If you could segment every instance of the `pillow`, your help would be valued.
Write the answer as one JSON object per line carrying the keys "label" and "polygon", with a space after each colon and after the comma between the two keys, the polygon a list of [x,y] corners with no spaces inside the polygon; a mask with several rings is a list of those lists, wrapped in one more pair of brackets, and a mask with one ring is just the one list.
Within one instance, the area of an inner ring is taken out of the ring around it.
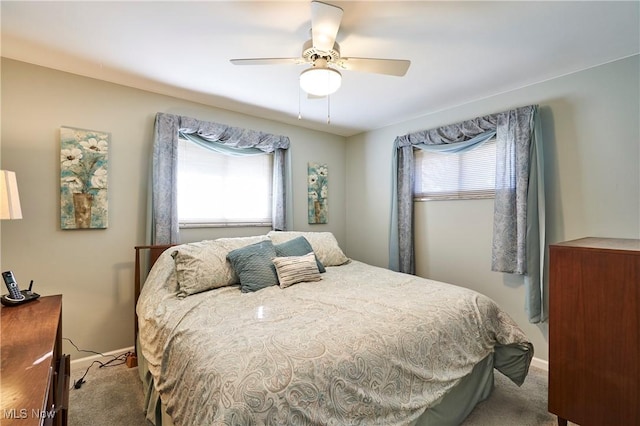
{"label": "pillow", "polygon": [[178,287],[177,296],[182,298],[192,294],[238,283],[239,278],[226,258],[227,254],[232,250],[262,241],[269,240],[265,235],[253,237],[224,238],[184,244],[174,247],[171,253],[174,260]]}
{"label": "pillow", "polygon": [[[313,248],[305,237],[301,236],[274,246],[276,251],[276,255],[280,257],[301,256],[313,252]],[[324,273],[326,270],[321,262],[317,258],[314,252],[314,257],[316,258],[317,268],[320,273]]]}
{"label": "pillow", "polygon": [[285,288],[297,283],[304,282],[319,281],[321,278],[317,265],[315,255],[311,252],[302,256],[278,257],[273,259],[280,287]]}
{"label": "pillow", "polygon": [[305,237],[311,245],[318,260],[325,266],[337,266],[342,265],[350,261],[341,250],[334,236],[331,232],[310,232],[288,231],[271,231],[266,235],[276,244],[280,244],[301,236]]}
{"label": "pillow", "polygon": [[278,280],[272,259],[276,257],[276,252],[272,242],[267,240],[228,252],[227,257],[240,280],[241,291],[246,293],[255,291],[278,284]]}

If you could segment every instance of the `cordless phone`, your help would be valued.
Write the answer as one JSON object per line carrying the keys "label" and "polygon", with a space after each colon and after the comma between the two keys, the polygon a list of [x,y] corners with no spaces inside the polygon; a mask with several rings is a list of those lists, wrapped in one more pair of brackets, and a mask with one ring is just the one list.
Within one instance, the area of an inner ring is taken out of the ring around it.
{"label": "cordless phone", "polygon": [[24,299],[25,296],[21,293],[19,289],[12,271],[6,271],[2,273],[3,279],[7,288],[9,292],[9,297],[16,301]]}
{"label": "cordless phone", "polygon": [[0,299],[1,303],[6,306],[13,306],[28,302],[37,299],[40,295],[31,291],[33,284],[32,280],[28,290],[20,290],[12,271],[2,272],[2,276],[9,293],[8,295],[3,295]]}

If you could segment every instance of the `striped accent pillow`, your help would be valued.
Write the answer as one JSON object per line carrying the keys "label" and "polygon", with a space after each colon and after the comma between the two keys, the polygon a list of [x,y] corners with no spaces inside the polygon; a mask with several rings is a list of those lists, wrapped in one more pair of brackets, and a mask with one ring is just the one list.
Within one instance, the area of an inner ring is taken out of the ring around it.
{"label": "striped accent pillow", "polygon": [[322,279],[316,262],[315,253],[311,252],[302,256],[276,257],[272,260],[275,267],[280,287],[285,288],[297,283],[312,281],[318,281]]}

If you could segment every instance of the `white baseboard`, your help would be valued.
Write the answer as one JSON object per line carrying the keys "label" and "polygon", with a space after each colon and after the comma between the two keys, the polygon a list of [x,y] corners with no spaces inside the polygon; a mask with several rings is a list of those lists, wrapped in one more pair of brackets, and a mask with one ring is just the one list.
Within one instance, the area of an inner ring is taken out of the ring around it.
{"label": "white baseboard", "polygon": [[533,357],[533,358],[531,362],[531,366],[541,369],[548,372],[549,368],[549,366],[548,361],[539,358]]}
{"label": "white baseboard", "polygon": [[85,369],[89,367],[94,361],[104,362],[108,361],[114,357],[128,352],[134,352],[134,347],[130,347],[121,349],[104,353],[105,356],[98,355],[94,355],[70,361],[72,370],[75,369]]}

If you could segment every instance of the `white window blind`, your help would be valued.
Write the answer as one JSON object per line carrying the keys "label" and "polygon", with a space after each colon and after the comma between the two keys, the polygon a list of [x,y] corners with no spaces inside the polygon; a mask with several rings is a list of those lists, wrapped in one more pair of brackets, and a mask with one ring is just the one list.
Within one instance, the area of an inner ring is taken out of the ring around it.
{"label": "white window blind", "polygon": [[450,154],[431,152],[418,149],[414,151],[415,167],[414,186],[414,201],[464,199],[491,198],[495,196],[496,144],[495,137],[477,148],[463,153]]}
{"label": "white window blind", "polygon": [[209,150],[189,141],[180,138],[178,148],[178,173],[177,177],[178,207],[178,216],[181,227],[207,226],[262,225],[271,225],[272,212],[273,154],[245,156],[231,156]]}

